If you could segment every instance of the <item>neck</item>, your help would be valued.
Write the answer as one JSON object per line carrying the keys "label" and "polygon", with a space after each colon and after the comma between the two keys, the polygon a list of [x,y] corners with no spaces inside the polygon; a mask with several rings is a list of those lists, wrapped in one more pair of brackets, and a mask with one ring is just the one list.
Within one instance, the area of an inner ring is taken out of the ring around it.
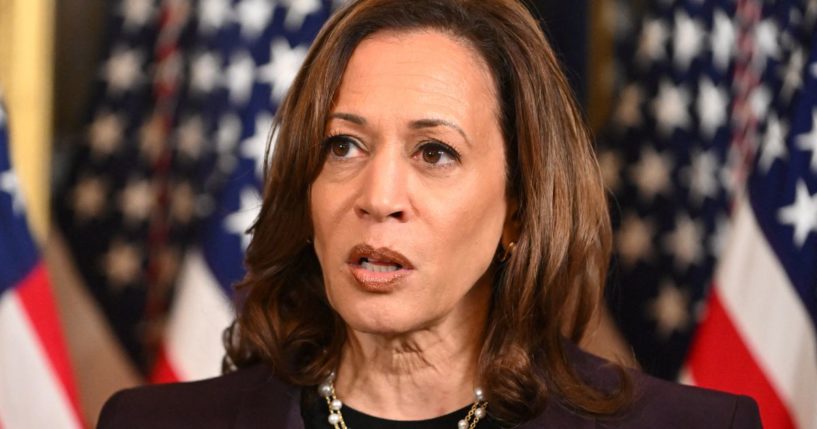
{"label": "neck", "polygon": [[395,420],[420,420],[432,418],[449,413],[473,403],[478,371],[477,363],[482,341],[487,310],[449,318],[434,326],[405,334],[386,336],[355,331],[350,328],[339,366],[335,387],[338,397],[351,407],[365,413],[383,418]]}

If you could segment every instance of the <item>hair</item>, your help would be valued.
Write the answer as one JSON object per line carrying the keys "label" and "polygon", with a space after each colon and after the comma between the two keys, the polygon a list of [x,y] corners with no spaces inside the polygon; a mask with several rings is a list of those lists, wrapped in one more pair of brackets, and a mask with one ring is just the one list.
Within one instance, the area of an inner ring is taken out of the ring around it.
{"label": "hair", "polygon": [[580,413],[602,416],[616,413],[629,402],[630,381],[620,367],[618,388],[604,391],[590,385],[571,369],[565,338],[578,343],[600,302],[610,254],[611,230],[601,175],[587,129],[556,57],[531,13],[517,0],[362,0],[351,2],[334,14],[319,33],[276,116],[277,140],[265,176],[262,208],[251,230],[253,237],[246,256],[247,275],[238,284],[239,312],[233,325],[225,331],[225,372],[264,361],[282,381],[301,386],[317,385],[338,365],[346,335],[344,322],[327,301],[319,263],[310,241],[312,230],[308,199],[309,187],[320,171],[324,157],[320,145],[335,94],[352,53],[363,39],[382,31],[438,30],[468,43],[482,56],[495,79],[507,160],[507,198],[517,204],[513,218],[520,232],[511,258],[497,263],[492,302],[479,359],[480,382],[489,397],[491,415],[510,423],[520,423],[539,414],[551,396]]}

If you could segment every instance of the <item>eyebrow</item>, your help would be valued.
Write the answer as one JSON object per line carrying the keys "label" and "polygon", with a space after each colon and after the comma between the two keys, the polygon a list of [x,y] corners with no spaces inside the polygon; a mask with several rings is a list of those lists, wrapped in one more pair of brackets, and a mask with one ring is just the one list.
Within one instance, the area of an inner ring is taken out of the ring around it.
{"label": "eyebrow", "polygon": [[452,122],[446,120],[438,119],[421,119],[410,122],[410,128],[414,129],[418,129],[431,128],[442,126],[450,128],[458,132],[470,146],[470,141],[464,131],[456,124]]}
{"label": "eyebrow", "polygon": [[347,121],[361,126],[366,125],[367,122],[366,119],[358,115],[348,113],[334,112],[329,114],[329,119],[338,119]]}
{"label": "eyebrow", "polygon": [[[441,126],[450,128],[458,132],[470,146],[470,141],[463,129],[453,122],[441,119],[420,119],[411,122],[409,125],[411,129],[420,129],[440,127]],[[330,119],[337,119],[347,121],[364,127],[367,123],[367,120],[361,116],[349,113],[338,112],[334,112],[328,115]]]}

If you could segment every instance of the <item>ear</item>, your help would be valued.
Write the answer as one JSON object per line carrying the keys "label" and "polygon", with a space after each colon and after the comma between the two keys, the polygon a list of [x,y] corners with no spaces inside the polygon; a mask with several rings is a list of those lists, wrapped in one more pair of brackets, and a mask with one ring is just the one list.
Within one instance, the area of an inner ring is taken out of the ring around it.
{"label": "ear", "polygon": [[503,250],[507,250],[512,242],[517,242],[521,232],[521,224],[519,218],[519,205],[515,198],[508,198],[508,208],[500,241],[500,244]]}

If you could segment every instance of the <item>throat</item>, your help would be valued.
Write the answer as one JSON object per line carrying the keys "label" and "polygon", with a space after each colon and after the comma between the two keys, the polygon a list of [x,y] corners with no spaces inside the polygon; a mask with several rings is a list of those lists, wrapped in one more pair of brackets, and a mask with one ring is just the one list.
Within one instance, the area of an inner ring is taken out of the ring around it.
{"label": "throat", "polygon": [[338,397],[351,407],[363,413],[393,420],[425,420],[451,413],[473,403],[476,384],[476,351],[469,347],[459,348],[458,352],[449,353],[448,348],[439,343],[423,349],[412,343],[399,343],[384,347],[367,347],[354,340],[353,334],[344,350],[334,385]]}

